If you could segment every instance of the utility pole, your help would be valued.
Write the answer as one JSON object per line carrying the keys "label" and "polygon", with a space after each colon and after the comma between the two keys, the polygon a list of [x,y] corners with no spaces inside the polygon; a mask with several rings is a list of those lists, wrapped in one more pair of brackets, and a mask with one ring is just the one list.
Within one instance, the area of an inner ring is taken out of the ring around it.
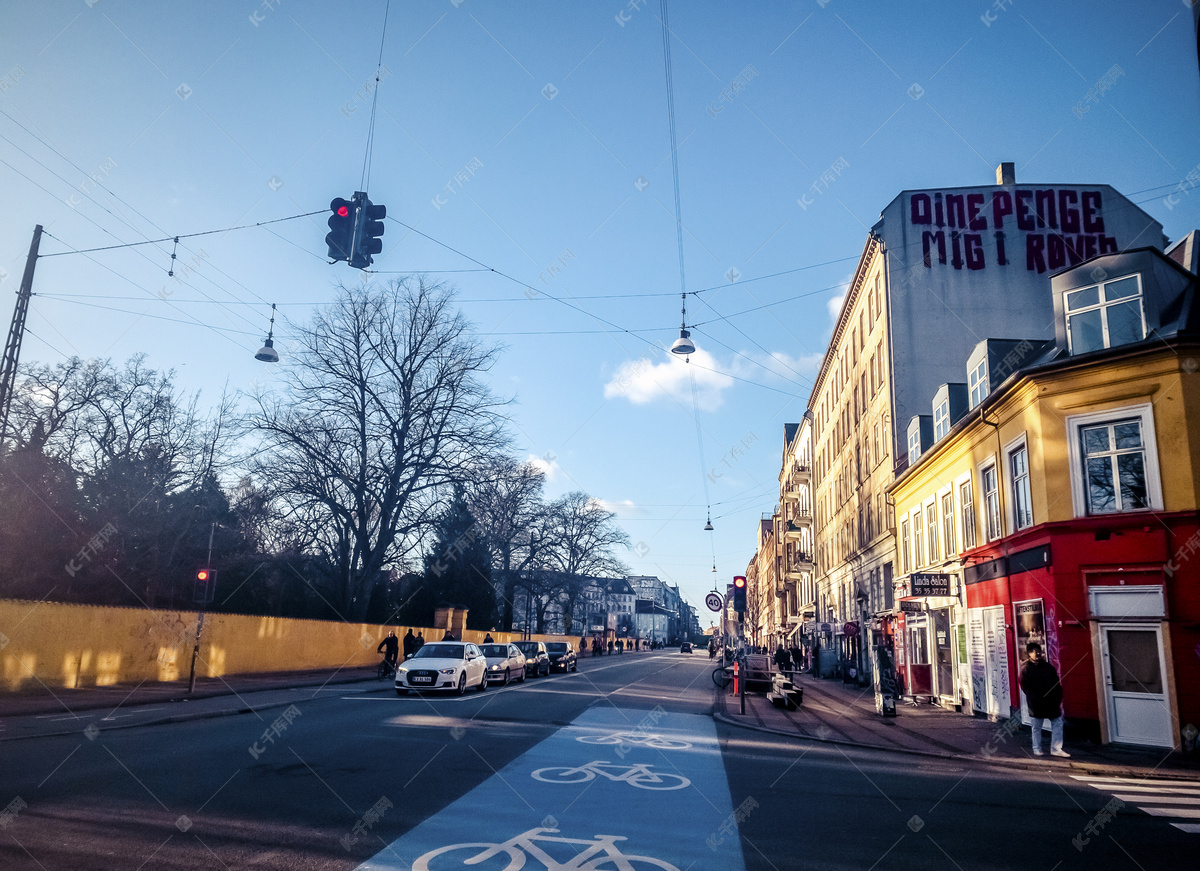
{"label": "utility pole", "polygon": [[35,268],[43,227],[39,224],[35,228],[21,284],[19,289],[17,302],[0,366],[0,455],[3,454],[4,439],[7,433],[8,417],[14,390],[21,346],[32,287]]}

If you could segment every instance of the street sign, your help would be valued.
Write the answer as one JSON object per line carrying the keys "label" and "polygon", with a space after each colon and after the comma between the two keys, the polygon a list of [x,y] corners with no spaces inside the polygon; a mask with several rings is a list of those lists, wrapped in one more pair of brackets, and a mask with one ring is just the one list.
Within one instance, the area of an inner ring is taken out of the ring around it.
{"label": "street sign", "polygon": [[902,599],[899,604],[901,612],[919,612],[923,610],[923,603],[914,600]]}
{"label": "street sign", "polygon": [[859,626],[857,622],[847,622],[843,628],[843,635],[847,637],[856,637],[859,633]]}
{"label": "street sign", "polygon": [[912,573],[909,578],[911,586],[911,596],[950,596],[951,575],[944,573]]}
{"label": "street sign", "polygon": [[714,591],[708,594],[705,601],[708,608],[714,612],[718,612],[723,608],[724,601],[720,594]]}

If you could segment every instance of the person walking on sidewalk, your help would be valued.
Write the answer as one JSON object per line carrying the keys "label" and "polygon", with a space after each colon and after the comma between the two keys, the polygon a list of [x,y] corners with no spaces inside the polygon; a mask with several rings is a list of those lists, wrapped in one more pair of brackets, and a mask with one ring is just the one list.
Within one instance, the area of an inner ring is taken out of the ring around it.
{"label": "person walking on sidewalk", "polygon": [[790,669],[791,665],[791,656],[787,649],[781,643],[775,651],[774,658],[777,669],[781,673]]}
{"label": "person walking on sidewalk", "polygon": [[1045,721],[1049,719],[1051,732],[1050,755],[1060,757],[1070,757],[1069,753],[1063,750],[1063,718],[1061,709],[1063,694],[1058,673],[1052,664],[1042,658],[1042,647],[1036,642],[1030,642],[1027,646],[1028,660],[1020,669],[1019,684],[1026,697],[1031,720],[1033,752],[1035,756],[1045,755],[1042,749],[1042,732]]}
{"label": "person walking on sidewalk", "polygon": [[417,649],[417,641],[410,627],[403,639],[403,650],[405,660],[409,659]]}

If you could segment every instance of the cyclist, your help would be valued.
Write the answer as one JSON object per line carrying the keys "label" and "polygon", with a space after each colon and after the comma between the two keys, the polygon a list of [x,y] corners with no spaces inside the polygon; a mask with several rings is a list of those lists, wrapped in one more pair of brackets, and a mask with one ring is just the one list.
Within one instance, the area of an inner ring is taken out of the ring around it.
{"label": "cyclist", "polygon": [[[383,652],[388,671],[394,673],[396,669],[399,652],[399,642],[394,631],[390,631],[388,635],[377,647],[377,652]],[[381,665],[381,675],[382,673],[382,663]]]}

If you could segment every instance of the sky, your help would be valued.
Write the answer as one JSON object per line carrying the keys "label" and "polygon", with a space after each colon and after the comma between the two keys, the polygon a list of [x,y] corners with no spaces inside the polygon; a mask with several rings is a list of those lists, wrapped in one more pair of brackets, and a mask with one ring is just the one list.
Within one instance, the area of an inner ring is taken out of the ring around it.
{"label": "sky", "polygon": [[[880,210],[903,190],[991,184],[1000,161],[1012,161],[1019,183],[1110,184],[1161,222],[1172,241],[1200,226],[1200,83],[1191,8],[1179,0],[1076,2],[914,2],[884,5],[848,0],[672,3],[668,8],[683,255],[680,270],[661,10],[659,2],[486,2],[471,0],[378,0],[333,4],[292,0],[155,4],[106,0],[0,2],[0,312],[14,300],[35,223],[45,226],[21,361],[52,363],[74,355],[121,361],[139,352],[205,401],[272,382],[279,370],[255,360],[276,303],[275,348],[286,357],[290,331],[345,285],[418,271],[458,289],[458,302],[481,334],[504,349],[490,375],[491,389],[510,399],[515,450],[546,470],[548,498],[583,489],[616,513],[634,547],[622,555],[633,571],[675,583],[704,617],[703,594],[744,571],[755,550],[758,520],[776,505],[784,425],[801,420],[847,281]],[[323,256],[329,201],[361,189],[388,209],[384,248],[368,276]],[[680,331],[682,288],[696,353],[687,362],[666,352]],[[369,177],[365,155],[378,74],[377,109]],[[210,231],[181,241],[71,253]]]}

